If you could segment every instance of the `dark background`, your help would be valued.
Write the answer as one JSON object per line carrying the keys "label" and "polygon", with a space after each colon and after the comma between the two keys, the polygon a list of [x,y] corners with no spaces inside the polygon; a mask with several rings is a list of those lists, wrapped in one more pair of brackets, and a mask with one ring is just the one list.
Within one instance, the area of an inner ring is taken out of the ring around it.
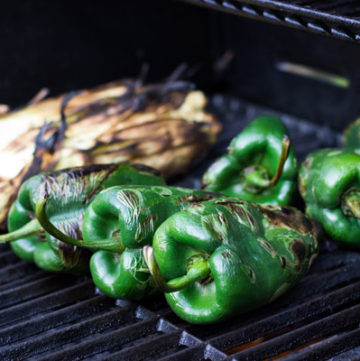
{"label": "dark background", "polygon": [[[158,80],[166,76],[182,61],[198,69],[194,79],[200,87],[209,92],[229,92],[261,104],[317,122],[330,125],[340,130],[360,113],[360,75],[358,69],[360,62],[360,47],[353,43],[336,40],[296,30],[219,13],[191,5],[169,0],[87,1],[24,1],[14,0],[2,4],[0,15],[0,103],[18,106],[26,102],[43,86],[49,87],[53,95],[69,90],[92,86],[126,76],[137,76],[142,63],[147,62],[150,66],[149,80]],[[333,86],[320,81],[280,72],[275,68],[278,61],[295,62],[345,76],[350,79],[350,87],[345,89]],[[222,55],[229,50],[235,55],[227,70],[222,72],[215,71],[217,62]]]}

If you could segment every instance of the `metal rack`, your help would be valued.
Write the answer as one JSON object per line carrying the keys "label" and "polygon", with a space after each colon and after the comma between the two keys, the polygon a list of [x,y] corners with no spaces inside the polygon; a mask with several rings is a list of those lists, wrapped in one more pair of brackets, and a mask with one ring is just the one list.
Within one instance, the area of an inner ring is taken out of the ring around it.
{"label": "metal rack", "polygon": [[333,1],[321,0],[294,0],[290,1],[260,0],[184,0],[187,2],[238,15],[296,28],[345,40],[360,42],[360,2],[351,0],[337,0]]}
{"label": "metal rack", "polygon": [[[324,242],[321,254],[308,275],[304,278],[289,292],[273,303],[261,308],[217,325],[195,326],[182,321],[173,314],[162,297],[135,303],[111,299],[98,293],[89,278],[47,273],[19,259],[5,246],[0,246],[0,360],[7,360],[131,360],[195,360],[206,359],[214,361],[231,360],[261,360],[273,357],[283,360],[331,359],[337,361],[360,358],[360,262],[360,254],[339,249],[334,244]],[[197,187],[203,171],[213,159],[225,151],[231,137],[253,118],[264,113],[281,114],[225,95],[213,95],[210,104],[211,110],[218,115],[226,126],[217,144],[211,151],[207,160],[191,174],[175,181],[177,185]],[[339,134],[326,127],[321,127],[282,113],[282,118],[289,129],[298,155],[302,158],[309,152],[322,147],[339,145]]]}

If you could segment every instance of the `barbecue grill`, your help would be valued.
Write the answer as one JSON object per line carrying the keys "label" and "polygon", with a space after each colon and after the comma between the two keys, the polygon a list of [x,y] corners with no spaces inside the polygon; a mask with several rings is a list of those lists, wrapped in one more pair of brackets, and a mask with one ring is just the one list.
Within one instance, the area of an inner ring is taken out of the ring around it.
{"label": "barbecue grill", "polygon": [[[49,86],[58,92],[135,73],[143,60],[155,63],[149,76],[154,78],[164,76],[181,61],[186,61],[198,68],[195,79],[210,94],[209,108],[223,124],[224,129],[205,161],[190,173],[172,180],[175,185],[199,188],[201,176],[210,163],[224,152],[231,138],[256,116],[264,114],[280,115],[288,128],[300,160],[315,149],[341,146],[340,130],[360,112],[358,77],[357,70],[360,59],[360,2],[347,0],[326,1],[218,0],[191,0],[187,2],[212,8],[208,10],[188,4],[163,0],[144,2],[138,0],[117,3],[85,1],[74,4],[67,1],[52,4],[32,5],[7,4],[2,26],[7,29],[11,25],[12,44],[5,40],[5,47],[16,61],[9,68],[6,58],[0,56],[0,69],[8,70],[0,84],[1,100],[16,105],[26,100],[25,95],[44,85],[43,81],[49,76]],[[328,241],[321,245],[321,253],[309,273],[289,292],[272,304],[216,325],[208,326],[193,326],[179,319],[171,312],[163,298],[158,297],[138,303],[110,299],[99,293],[88,278],[47,273],[17,258],[7,246],[0,246],[0,360],[214,360],[360,360],[360,253],[340,248]],[[91,37],[107,38],[106,45],[95,39],[99,51],[125,36],[138,42],[138,49],[126,40],[122,47],[89,57],[93,44],[89,39],[81,43],[69,36],[83,26]],[[5,14],[17,14],[14,20],[23,20],[31,15],[32,43],[18,47],[22,31],[19,23],[15,26]],[[38,37],[46,28],[51,36],[62,35],[67,42],[49,54],[46,48],[51,37],[40,41]],[[48,60],[57,57],[62,65],[55,72]],[[23,56],[29,51],[29,73],[24,72]],[[65,49],[76,58],[77,67],[64,57]],[[66,16],[66,26],[59,28],[58,16]],[[276,25],[245,19],[236,15],[265,20]],[[135,62],[130,61],[130,54],[138,54]],[[44,66],[39,69],[30,66],[37,63]],[[41,21],[46,14],[50,21]],[[76,44],[79,51],[72,51]],[[168,56],[164,61],[164,51]]]}

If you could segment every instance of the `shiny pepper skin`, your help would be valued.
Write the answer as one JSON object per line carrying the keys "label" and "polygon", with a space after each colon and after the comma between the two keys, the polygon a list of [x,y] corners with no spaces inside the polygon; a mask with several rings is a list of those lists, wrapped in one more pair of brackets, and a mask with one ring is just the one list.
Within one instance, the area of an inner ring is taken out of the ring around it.
{"label": "shiny pepper skin", "polygon": [[[20,237],[11,243],[12,249],[20,258],[30,262],[34,262],[40,268],[51,271],[68,271],[76,273],[87,271],[90,254],[87,250],[61,242],[44,231],[35,219],[35,208],[39,198],[48,197],[47,214],[54,224],[65,233],[73,237],[82,237],[81,232],[82,222],[86,207],[98,192],[112,186],[122,184],[154,184],[163,185],[164,181],[154,169],[140,165],[131,165],[127,163],[121,164],[96,165],[73,168],[40,174],[32,177],[23,184],[19,190],[18,197],[11,207],[8,218],[8,225],[10,232],[18,231],[30,224],[34,224],[33,231]],[[5,239],[12,233],[0,237]]]}
{"label": "shiny pepper skin", "polygon": [[291,204],[296,190],[297,162],[293,148],[291,145],[279,180],[273,185],[266,184],[274,176],[281,157],[283,137],[287,135],[287,131],[280,119],[273,116],[261,116],[249,123],[240,134],[235,137],[230,144],[228,153],[217,160],[206,172],[203,177],[202,183],[205,190],[219,192],[229,196],[242,198],[241,199],[258,203],[276,205],[287,205]]}
{"label": "shiny pepper skin", "polygon": [[204,262],[208,264],[208,272],[200,271],[203,276],[178,291],[166,293],[166,299],[173,311],[181,318],[191,323],[204,324],[219,322],[233,315],[245,312],[275,300],[297,282],[308,270],[318,254],[317,231],[312,221],[294,208],[259,205],[231,198],[226,198],[195,204],[167,219],[156,231],[153,242],[153,253],[162,276],[172,286],[195,271],[195,262],[202,258],[201,267],[205,268]]}
{"label": "shiny pepper skin", "polygon": [[302,164],[299,173],[299,191],[306,204],[306,213],[322,225],[326,233],[336,241],[340,243],[355,247],[360,247],[360,155],[349,150],[339,149],[323,149],[310,154],[308,156]]}
{"label": "shiny pepper skin", "polygon": [[[119,186],[107,189],[98,194],[86,210],[83,225],[83,231],[84,241],[95,244],[99,250],[92,255],[90,263],[90,270],[95,285],[105,294],[111,297],[137,300],[150,295],[157,291],[143,258],[142,253],[142,247],[151,243],[156,230],[168,217],[190,205],[205,200],[212,199],[218,195],[203,191],[174,187],[149,186],[145,187],[140,186],[124,187]],[[102,240],[108,240],[114,238],[114,251],[110,251],[108,243],[106,250],[102,248]],[[119,252],[114,252],[117,248]]]}

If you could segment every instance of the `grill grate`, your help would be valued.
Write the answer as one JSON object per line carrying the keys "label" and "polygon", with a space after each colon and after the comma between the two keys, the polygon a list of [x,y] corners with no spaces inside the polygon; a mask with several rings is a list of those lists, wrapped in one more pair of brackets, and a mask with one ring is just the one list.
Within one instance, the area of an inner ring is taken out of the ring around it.
{"label": "grill grate", "polygon": [[[3,276],[0,285],[0,360],[7,360],[167,360],[261,360],[273,357],[283,360],[331,359],[336,361],[360,358],[360,254],[339,249],[330,243],[325,243],[320,256],[307,276],[300,281],[294,289],[272,304],[220,324],[203,327],[187,324],[172,313],[162,298],[157,298],[138,303],[114,300],[97,293],[89,279],[58,274],[49,274],[19,260],[10,252],[7,246],[0,246],[0,266]],[[254,117],[269,112],[268,110],[230,97],[215,95],[210,105],[212,111],[218,114],[226,125],[217,145],[210,153],[208,163],[224,152],[232,136]],[[318,148],[339,145],[339,136],[329,128],[317,126],[290,116],[281,115],[290,130],[297,153],[303,158],[309,152]],[[197,168],[190,176],[177,180],[176,184],[188,186],[199,186],[199,179],[207,164]]]}
{"label": "grill grate", "polygon": [[266,0],[184,0],[187,2],[242,16],[253,18],[292,27],[346,40],[360,42],[360,1],[348,0],[337,0],[333,1],[319,0],[294,0],[290,1]]}

